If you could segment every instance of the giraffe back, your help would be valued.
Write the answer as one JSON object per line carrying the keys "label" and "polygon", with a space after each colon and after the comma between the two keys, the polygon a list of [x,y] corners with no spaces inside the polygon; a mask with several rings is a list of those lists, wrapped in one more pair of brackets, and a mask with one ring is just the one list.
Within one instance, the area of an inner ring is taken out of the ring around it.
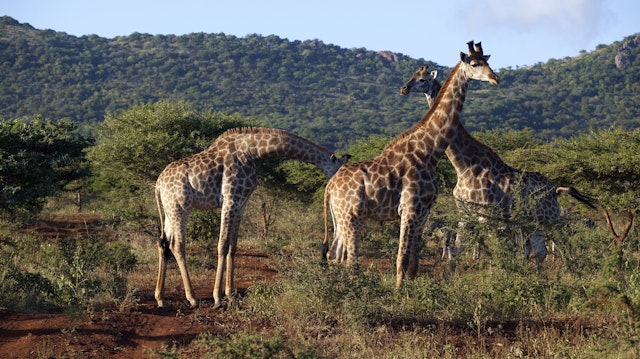
{"label": "giraffe back", "polygon": [[266,158],[276,157],[296,159],[317,166],[329,178],[345,163],[348,157],[339,159],[329,150],[303,137],[283,130],[264,128],[256,128],[248,127],[228,130],[224,133],[210,146],[209,150],[233,152],[240,163],[251,163]]}

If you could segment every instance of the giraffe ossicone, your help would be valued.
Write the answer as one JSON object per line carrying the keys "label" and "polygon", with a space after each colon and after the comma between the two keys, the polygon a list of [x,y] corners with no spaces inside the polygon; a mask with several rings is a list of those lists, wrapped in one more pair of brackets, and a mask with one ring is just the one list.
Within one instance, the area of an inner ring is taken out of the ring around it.
{"label": "giraffe ossicone", "polygon": [[[505,217],[509,217],[514,200],[522,200],[529,203],[523,203],[530,208],[527,214],[535,221],[542,224],[560,220],[560,209],[557,198],[559,194],[566,193],[593,208],[590,198],[571,187],[557,187],[545,176],[536,172],[521,171],[508,165],[490,148],[476,139],[461,125],[452,138],[445,153],[456,170],[457,181],[453,191],[453,195],[460,210],[464,207],[478,214],[480,221],[487,210],[487,206],[498,206]],[[436,77],[438,73],[428,71],[427,66],[423,66],[416,71],[400,90],[402,96],[413,92],[425,94],[429,106],[442,88]],[[544,259],[547,253],[544,237],[539,231],[534,231],[525,241],[524,257],[528,257],[532,253],[540,261]],[[449,254],[449,258],[460,253],[464,234],[468,229],[468,223],[461,221],[455,239],[449,235],[450,242],[446,243],[445,251]],[[520,194],[514,198],[516,191]]]}
{"label": "giraffe ossicone", "polygon": [[[461,53],[460,62],[454,67],[426,115],[409,129],[393,139],[377,157],[368,161],[344,164],[326,185],[324,201],[325,235],[322,248],[323,257],[332,262],[345,262],[352,265],[356,261],[366,219],[381,221],[400,219],[399,247],[396,262],[396,285],[400,286],[405,276],[410,279],[415,277],[418,267],[420,239],[429,213],[438,193],[437,183],[434,174],[436,163],[443,154],[460,126],[459,119],[469,82],[473,79],[498,84],[500,80],[487,63],[488,56],[484,55],[480,43],[474,45],[472,40],[468,45],[468,54]],[[328,216],[332,217],[334,228],[334,238],[329,248]]]}
{"label": "giraffe ossicone", "polygon": [[186,297],[193,308],[197,305],[186,264],[185,251],[186,230],[189,214],[192,209],[210,210],[217,208],[221,208],[220,234],[218,241],[218,260],[213,294],[215,307],[221,306],[223,275],[225,283],[225,296],[232,301],[234,261],[237,243],[239,226],[249,198],[257,186],[258,181],[255,170],[256,163],[264,158],[275,157],[296,159],[318,166],[328,179],[349,159],[348,155],[338,158],[329,150],[295,134],[280,130],[263,128],[238,128],[226,131],[215,140],[210,147],[199,153],[170,163],[159,176],[156,182],[155,193],[161,224],[161,236],[158,242],[159,265],[155,296],[159,307],[163,307],[164,287],[166,271],[166,257],[173,253],[180,270]]}

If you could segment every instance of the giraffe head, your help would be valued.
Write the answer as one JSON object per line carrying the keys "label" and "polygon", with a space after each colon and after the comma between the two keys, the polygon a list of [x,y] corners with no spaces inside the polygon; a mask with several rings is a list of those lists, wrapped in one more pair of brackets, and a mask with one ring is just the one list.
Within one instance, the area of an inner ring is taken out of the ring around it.
{"label": "giraffe head", "polygon": [[465,71],[468,78],[483,81],[487,81],[493,84],[498,84],[499,80],[498,76],[493,71],[487,62],[490,56],[491,55],[484,55],[481,44],[480,42],[476,44],[474,50],[474,42],[471,41],[467,43],[468,45],[468,55],[462,52],[460,53],[461,61],[461,70]]}
{"label": "giraffe head", "polygon": [[400,95],[406,95],[412,92],[420,93],[424,93],[430,106],[432,100],[436,98],[441,88],[440,82],[436,80],[437,70],[429,72],[428,70],[428,66],[422,66],[414,73],[410,80],[406,82],[404,86],[400,90]]}

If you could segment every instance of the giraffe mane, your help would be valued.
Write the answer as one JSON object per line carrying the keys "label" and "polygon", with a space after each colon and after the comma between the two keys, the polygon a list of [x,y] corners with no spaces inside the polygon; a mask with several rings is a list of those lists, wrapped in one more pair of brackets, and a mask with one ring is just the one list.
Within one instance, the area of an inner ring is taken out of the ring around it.
{"label": "giraffe mane", "polygon": [[294,138],[303,142],[311,144],[325,152],[330,154],[334,154],[329,149],[306,138],[294,133],[279,129],[247,126],[243,127],[232,128],[227,130],[220,134],[219,138],[226,135],[241,134],[280,134],[288,136]]}

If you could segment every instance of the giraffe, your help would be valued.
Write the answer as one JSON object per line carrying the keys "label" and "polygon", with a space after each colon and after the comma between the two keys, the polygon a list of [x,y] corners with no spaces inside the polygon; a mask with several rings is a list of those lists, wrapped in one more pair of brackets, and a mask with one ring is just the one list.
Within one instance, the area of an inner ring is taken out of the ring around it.
{"label": "giraffe", "polygon": [[[400,238],[396,264],[396,287],[400,286],[405,276],[411,280],[417,274],[420,239],[427,218],[438,192],[434,171],[437,162],[443,154],[460,126],[459,119],[469,83],[473,79],[498,84],[499,80],[487,62],[489,55],[484,55],[480,42],[474,46],[472,40],[468,44],[468,54],[460,53],[461,61],[455,66],[426,115],[409,129],[392,140],[378,156],[371,160],[343,165],[325,186],[324,207],[325,235],[322,247],[322,256],[332,262],[344,262],[349,265],[356,263],[365,219],[384,221],[400,219]],[[328,222],[329,211],[334,225],[334,238],[330,249]]]}
{"label": "giraffe", "polygon": [[176,259],[182,278],[186,297],[192,307],[197,306],[185,261],[185,245],[186,229],[189,213],[193,208],[206,210],[221,208],[221,220],[218,244],[218,262],[213,295],[216,308],[221,306],[223,274],[225,277],[225,296],[232,301],[234,258],[236,250],[238,230],[248,199],[257,186],[256,163],[264,158],[273,157],[291,158],[317,165],[329,179],[348,158],[348,154],[338,160],[329,150],[295,134],[280,130],[263,128],[237,128],[226,131],[215,140],[211,146],[199,153],[170,163],[161,173],[156,182],[155,193],[161,224],[161,236],[158,243],[159,267],[155,295],[158,306],[163,308],[163,295],[166,270],[166,258],[171,252]]}
{"label": "giraffe", "polygon": [[[503,208],[503,215],[508,217],[515,189],[519,186],[525,199],[534,195],[531,211],[532,218],[539,223],[550,223],[560,218],[560,209],[557,196],[565,192],[593,209],[594,207],[589,198],[572,187],[558,187],[541,173],[522,171],[506,164],[493,150],[476,139],[461,125],[452,139],[445,153],[456,170],[457,181],[453,194],[459,209],[471,205],[472,210],[482,212],[484,206],[493,205]],[[412,92],[425,93],[429,106],[440,90],[441,86],[436,78],[437,71],[428,72],[427,66],[423,66],[416,71],[411,78],[400,90],[401,95],[406,95]],[[524,257],[528,257],[533,251],[533,256],[539,261],[544,260],[547,250],[543,236],[537,231],[525,243]],[[453,239],[450,235],[445,249],[450,258],[460,252],[461,248],[453,248]],[[455,243],[459,246],[462,242],[461,233],[467,225],[461,221]]]}

